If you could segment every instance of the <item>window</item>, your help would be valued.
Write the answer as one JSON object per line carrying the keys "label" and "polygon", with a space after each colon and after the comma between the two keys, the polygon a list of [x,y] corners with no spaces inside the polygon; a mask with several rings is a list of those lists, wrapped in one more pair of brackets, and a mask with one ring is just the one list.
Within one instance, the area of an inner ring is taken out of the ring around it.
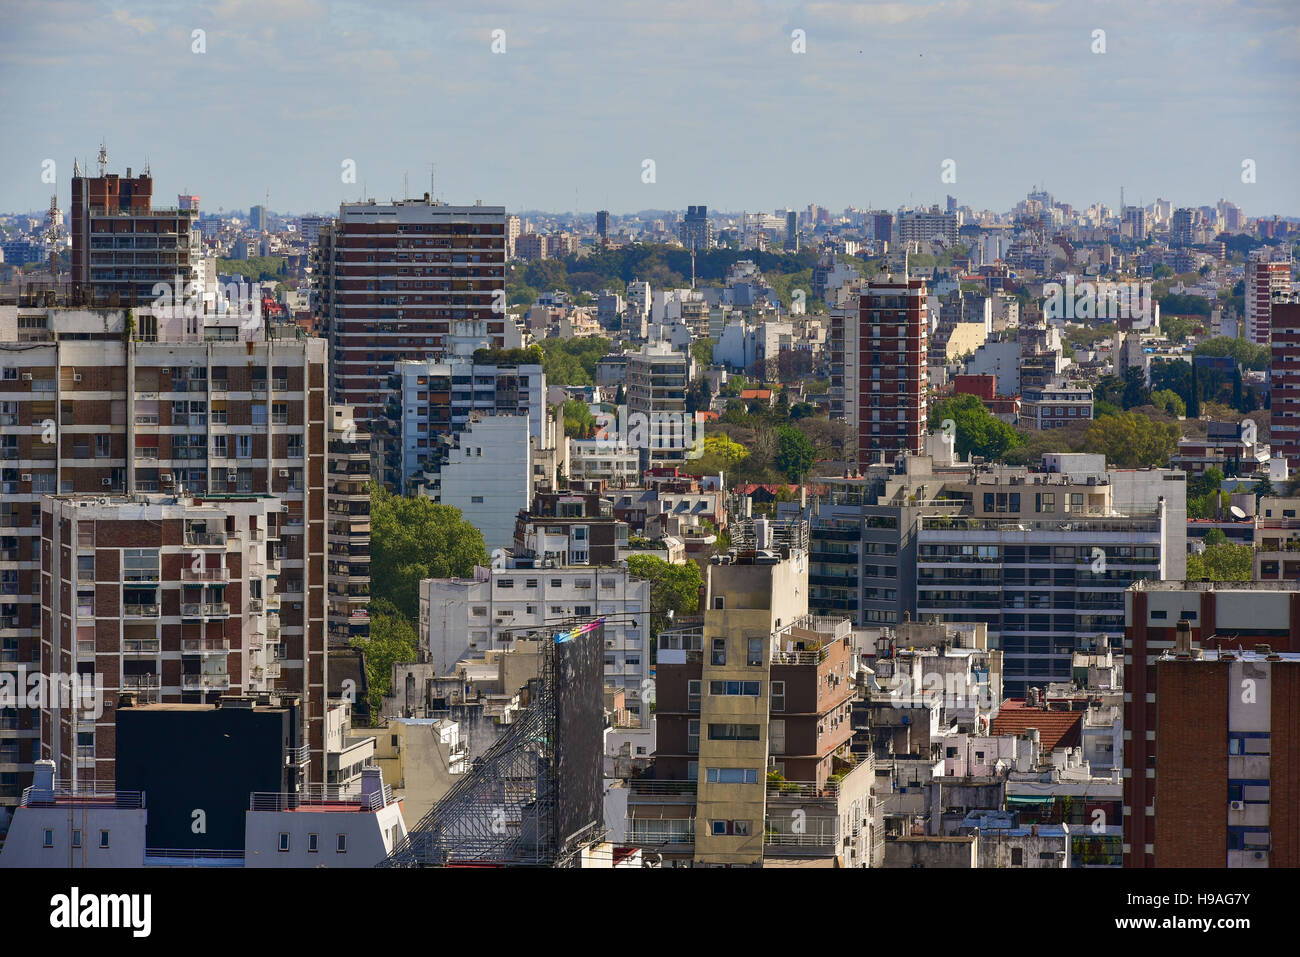
{"label": "window", "polygon": [[718,724],[710,723],[709,728],[709,740],[756,741],[760,740],[759,726],[755,724]]}
{"label": "window", "polygon": [[318,834],[312,832],[309,836],[308,853],[318,853]]}
{"label": "window", "polygon": [[701,705],[702,682],[698,679],[688,680],[688,711],[700,711]]}
{"label": "window", "polygon": [[498,579],[498,589],[512,589],[514,586],[514,579]]}
{"label": "window", "polygon": [[784,711],[785,703],[785,681],[773,681],[771,684],[771,711],[776,712]]}
{"label": "window", "polygon": [[236,458],[244,459],[252,457],[251,435],[239,435],[235,437],[236,441]]}
{"label": "window", "polygon": [[108,849],[110,846],[110,830],[100,830],[100,836],[99,847],[102,849]]}
{"label": "window", "polygon": [[484,501],[484,496],[471,496],[471,504],[482,504]]}
{"label": "window", "polygon": [[729,681],[715,680],[710,682],[710,694],[724,696],[743,696],[758,697],[761,693],[761,681]]}
{"label": "window", "polygon": [[43,834],[43,848],[54,848],[54,836],[53,829],[45,828]]}
{"label": "window", "polygon": [[282,852],[288,852],[290,849],[290,836],[288,832],[280,832],[279,837],[279,850]]}
{"label": "window", "polygon": [[748,836],[750,832],[750,821],[744,820],[711,820],[711,831],[714,836]]}
{"label": "window", "polygon": [[1011,848],[1011,864],[1016,867],[1023,866],[1023,848]]}
{"label": "window", "polygon": [[82,832],[79,828],[72,831],[72,846],[74,849],[78,849],[82,847]]}
{"label": "window", "polygon": [[747,656],[747,665],[751,667],[763,665],[763,649],[764,639],[760,638],[749,638],[747,642],[748,649]]}
{"label": "window", "polygon": [[732,783],[753,784],[758,782],[759,770],[752,768],[707,768],[707,783]]}
{"label": "window", "polygon": [[347,849],[347,835],[342,833],[337,835],[336,848],[336,853],[346,853]]}
{"label": "window", "polygon": [[783,754],[785,751],[786,723],[784,719],[772,719],[769,724],[769,751],[773,754]]}
{"label": "window", "polygon": [[712,638],[712,647],[711,664],[715,666],[725,666],[726,662],[726,638]]}
{"label": "window", "polygon": [[699,749],[700,730],[701,722],[699,719],[688,719],[687,747],[686,747],[687,753],[698,753]]}

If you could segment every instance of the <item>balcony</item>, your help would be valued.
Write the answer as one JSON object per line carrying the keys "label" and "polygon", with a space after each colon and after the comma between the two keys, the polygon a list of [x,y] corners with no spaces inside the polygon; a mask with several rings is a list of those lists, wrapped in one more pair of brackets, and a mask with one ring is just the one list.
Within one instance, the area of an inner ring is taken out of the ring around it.
{"label": "balcony", "polygon": [[181,686],[183,691],[224,691],[229,689],[230,685],[229,675],[195,674],[184,674],[181,680]]}
{"label": "balcony", "polygon": [[196,570],[188,566],[182,570],[181,581],[186,582],[227,582],[230,574],[227,568],[203,568]]}
{"label": "balcony", "polygon": [[204,638],[202,639],[183,639],[182,644],[182,653],[187,654],[212,655],[226,655],[229,651],[229,639],[216,639]]}
{"label": "balcony", "polygon": [[154,656],[160,654],[160,638],[150,639],[124,639],[122,648],[124,655],[139,655]]}
{"label": "balcony", "polygon": [[227,534],[223,531],[217,531],[213,532],[192,530],[187,530],[185,534],[185,541],[187,545],[202,546],[225,546],[227,542]]}
{"label": "balcony", "polygon": [[159,617],[159,605],[156,603],[147,603],[145,604],[125,604],[123,607],[123,613],[125,618],[155,618]]}

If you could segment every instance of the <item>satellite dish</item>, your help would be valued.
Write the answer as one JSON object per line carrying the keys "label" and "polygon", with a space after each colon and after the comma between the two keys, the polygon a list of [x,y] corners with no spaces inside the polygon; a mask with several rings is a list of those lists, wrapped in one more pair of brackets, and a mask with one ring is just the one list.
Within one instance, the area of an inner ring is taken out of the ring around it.
{"label": "satellite dish", "polygon": [[1229,511],[1236,519],[1245,519],[1247,516],[1243,509],[1235,505],[1230,507]]}

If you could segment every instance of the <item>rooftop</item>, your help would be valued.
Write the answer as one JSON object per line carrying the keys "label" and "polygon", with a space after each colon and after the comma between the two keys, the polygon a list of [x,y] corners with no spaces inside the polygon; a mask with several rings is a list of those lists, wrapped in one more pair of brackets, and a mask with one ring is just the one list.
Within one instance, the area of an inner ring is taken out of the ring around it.
{"label": "rooftop", "polygon": [[992,722],[991,735],[996,736],[1009,734],[1023,737],[1030,728],[1039,730],[1041,753],[1048,754],[1057,748],[1076,747],[1080,744],[1083,711],[1061,711],[1029,706],[1024,699],[1009,699],[1004,701]]}

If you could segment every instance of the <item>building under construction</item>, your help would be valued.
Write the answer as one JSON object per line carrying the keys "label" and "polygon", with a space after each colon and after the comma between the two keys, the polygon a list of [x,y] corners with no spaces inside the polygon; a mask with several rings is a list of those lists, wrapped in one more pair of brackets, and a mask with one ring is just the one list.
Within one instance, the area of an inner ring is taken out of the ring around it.
{"label": "building under construction", "polygon": [[557,867],[576,866],[579,849],[600,838],[602,827],[604,618],[567,623],[548,635],[523,635],[519,637],[544,637],[539,676],[527,685],[528,708],[412,830],[382,866],[397,867]]}

